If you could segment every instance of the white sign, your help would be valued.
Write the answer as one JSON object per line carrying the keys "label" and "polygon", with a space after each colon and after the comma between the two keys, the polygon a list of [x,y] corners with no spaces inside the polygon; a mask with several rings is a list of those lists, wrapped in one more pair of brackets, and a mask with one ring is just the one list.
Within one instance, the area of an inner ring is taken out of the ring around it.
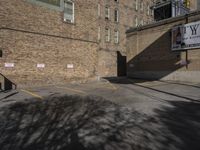
{"label": "white sign", "polygon": [[184,65],[183,66],[187,65],[187,61],[185,60],[181,60],[180,63],[180,65]]}
{"label": "white sign", "polygon": [[73,69],[74,67],[74,65],[72,64],[67,64],[67,68],[69,69]]}
{"label": "white sign", "polygon": [[196,22],[195,22],[183,25],[177,26],[172,29],[172,50],[181,50],[188,49],[199,48],[200,46],[200,21]]}
{"label": "white sign", "polygon": [[37,64],[37,68],[45,68],[45,64]]}
{"label": "white sign", "polygon": [[5,63],[5,67],[11,68],[14,67],[14,63]]}

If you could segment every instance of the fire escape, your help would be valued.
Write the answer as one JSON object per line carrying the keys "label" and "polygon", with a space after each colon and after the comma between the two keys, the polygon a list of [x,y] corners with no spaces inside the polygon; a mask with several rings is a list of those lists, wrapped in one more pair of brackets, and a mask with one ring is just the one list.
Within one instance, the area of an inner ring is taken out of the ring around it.
{"label": "fire escape", "polygon": [[163,20],[169,18],[178,16],[188,14],[190,10],[189,8],[190,2],[189,0],[156,0],[154,3],[153,7],[152,8],[154,11],[154,20],[157,21]]}

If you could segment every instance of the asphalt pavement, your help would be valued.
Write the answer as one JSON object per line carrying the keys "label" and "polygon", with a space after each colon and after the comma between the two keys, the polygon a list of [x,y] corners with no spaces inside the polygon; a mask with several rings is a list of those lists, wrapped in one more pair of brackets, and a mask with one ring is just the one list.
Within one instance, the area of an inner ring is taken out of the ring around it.
{"label": "asphalt pavement", "polygon": [[97,82],[90,82],[82,84],[70,84],[56,85],[37,87],[31,87],[4,92],[0,92],[0,147],[4,150],[66,150],[152,150],[200,150],[200,83],[188,83],[168,81],[149,81],[124,78],[107,78]]}

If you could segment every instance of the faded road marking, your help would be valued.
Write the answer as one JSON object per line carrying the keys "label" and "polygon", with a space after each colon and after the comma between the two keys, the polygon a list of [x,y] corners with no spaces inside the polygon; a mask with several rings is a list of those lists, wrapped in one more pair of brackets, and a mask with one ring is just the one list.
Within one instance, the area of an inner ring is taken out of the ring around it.
{"label": "faded road marking", "polygon": [[21,91],[31,95],[38,98],[42,100],[43,98],[43,97],[30,91],[26,90],[24,90],[22,89]]}
{"label": "faded road marking", "polygon": [[119,89],[118,88],[108,81],[105,82],[108,83],[110,85],[111,89],[115,90]]}
{"label": "faded road marking", "polygon": [[88,94],[86,92],[79,90],[65,87],[60,87],[56,86],[56,88],[64,89],[78,93],[85,94],[83,95]]}

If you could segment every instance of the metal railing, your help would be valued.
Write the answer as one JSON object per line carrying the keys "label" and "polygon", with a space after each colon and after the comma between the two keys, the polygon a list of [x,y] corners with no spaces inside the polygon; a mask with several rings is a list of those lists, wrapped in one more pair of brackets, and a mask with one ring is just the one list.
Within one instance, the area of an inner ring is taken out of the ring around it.
{"label": "metal railing", "polygon": [[0,88],[2,91],[6,91],[14,89],[17,89],[17,85],[13,82],[7,78],[7,77],[0,73],[0,78],[2,78],[2,80],[0,80]]}

